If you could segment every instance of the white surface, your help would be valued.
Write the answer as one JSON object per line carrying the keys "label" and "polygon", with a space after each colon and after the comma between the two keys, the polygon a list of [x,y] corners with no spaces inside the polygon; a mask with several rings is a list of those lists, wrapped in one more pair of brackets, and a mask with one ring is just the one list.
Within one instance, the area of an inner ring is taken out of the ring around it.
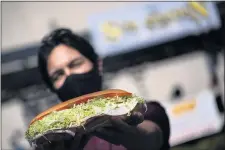
{"label": "white surface", "polygon": [[121,89],[127,91],[128,91],[137,95],[142,96],[143,96],[140,91],[136,85],[136,82],[131,75],[133,75],[125,69],[121,71],[116,74],[114,74],[111,78],[106,81],[108,86],[110,87],[108,88],[115,89]]}
{"label": "white surface", "polygon": [[47,33],[50,32],[50,26],[51,22],[56,24],[56,26],[61,27],[68,27],[77,32],[79,32],[82,30],[87,29],[87,19],[90,14],[97,13],[118,7],[119,6],[126,5],[130,2],[109,2],[111,3],[105,2],[2,2],[2,46],[3,50],[10,48],[16,48],[21,45],[36,42],[40,42],[41,38]]}
{"label": "white surface", "polygon": [[12,137],[16,130],[17,130],[21,131],[22,135],[22,136],[19,141],[20,141],[19,143],[23,145],[27,150],[29,146],[29,145],[25,138],[24,134],[26,129],[25,123],[24,123],[25,121],[23,117],[23,111],[22,104],[19,100],[15,99],[11,101],[3,104],[2,105],[2,144],[2,149],[12,149],[10,141]]}
{"label": "white surface", "polygon": [[175,85],[179,85],[183,88],[185,96],[186,96],[199,93],[202,89],[204,89],[208,88],[210,79],[209,73],[205,56],[203,53],[192,53],[194,54],[190,54],[172,59],[154,63],[150,63],[148,67],[143,75],[143,79],[146,85],[148,96],[150,99],[154,99],[162,101],[166,101],[171,99],[172,91]]}
{"label": "white surface", "polygon": [[183,143],[188,141],[216,133],[222,130],[224,119],[224,115],[222,116],[218,113],[213,93],[212,92],[207,90],[204,90],[197,95],[189,96],[180,103],[187,102],[192,100],[196,100],[196,107],[192,110],[182,114],[178,116],[174,116],[173,112],[172,114],[172,109],[177,105],[171,104],[163,103],[165,107],[167,110],[167,114],[169,115],[171,126],[171,135],[170,142],[172,146],[175,145]]}

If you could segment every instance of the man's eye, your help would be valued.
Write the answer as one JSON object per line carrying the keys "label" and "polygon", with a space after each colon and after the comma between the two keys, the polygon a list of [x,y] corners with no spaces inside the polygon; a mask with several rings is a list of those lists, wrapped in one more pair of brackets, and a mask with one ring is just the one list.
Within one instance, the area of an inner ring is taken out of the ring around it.
{"label": "man's eye", "polygon": [[53,76],[52,79],[53,82],[57,81],[60,77],[60,75],[56,75],[58,76]]}
{"label": "man's eye", "polygon": [[74,63],[69,64],[69,68],[75,68],[80,66],[83,62],[83,60],[79,60],[81,61],[72,62]]}
{"label": "man's eye", "polygon": [[61,78],[63,74],[59,73],[60,74],[56,74],[51,77],[53,82],[55,82]]}

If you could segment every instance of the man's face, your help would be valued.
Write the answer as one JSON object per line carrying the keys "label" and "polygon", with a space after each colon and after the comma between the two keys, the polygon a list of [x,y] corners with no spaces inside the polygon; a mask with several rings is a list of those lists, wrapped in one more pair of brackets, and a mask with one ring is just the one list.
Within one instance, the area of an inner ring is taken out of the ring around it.
{"label": "man's face", "polygon": [[56,47],[55,47],[51,53],[48,58],[47,67],[48,73],[51,80],[55,89],[59,89],[64,83],[67,77],[72,74],[81,74],[89,72],[93,67],[93,63],[88,59],[85,57],[78,51],[77,50],[63,44],[61,44]]}

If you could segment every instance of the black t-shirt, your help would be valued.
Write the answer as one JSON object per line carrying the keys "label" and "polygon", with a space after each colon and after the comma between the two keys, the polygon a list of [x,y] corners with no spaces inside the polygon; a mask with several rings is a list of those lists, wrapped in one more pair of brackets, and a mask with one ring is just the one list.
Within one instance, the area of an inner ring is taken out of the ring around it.
{"label": "black t-shirt", "polygon": [[163,145],[161,149],[159,150],[169,150],[170,148],[169,142],[170,132],[170,128],[169,119],[167,115],[165,110],[158,102],[152,101],[153,102],[148,102],[147,105],[148,108],[146,113],[145,114],[145,120],[149,120],[157,124],[161,129],[163,133]]}

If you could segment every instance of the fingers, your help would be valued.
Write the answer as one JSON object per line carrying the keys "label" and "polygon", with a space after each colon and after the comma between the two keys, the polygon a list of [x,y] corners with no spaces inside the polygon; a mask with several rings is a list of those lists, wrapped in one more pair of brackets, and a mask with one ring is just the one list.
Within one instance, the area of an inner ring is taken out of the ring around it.
{"label": "fingers", "polygon": [[89,135],[84,135],[81,140],[80,143],[80,144],[79,148],[83,149],[90,139],[92,137]]}
{"label": "fingers", "polygon": [[134,112],[126,119],[124,119],[120,117],[112,117],[111,120],[112,125],[117,128],[124,132],[131,132],[128,130],[132,130],[134,127],[132,126],[135,126],[139,124],[144,121],[144,116],[139,112]]}
{"label": "fingers", "polygon": [[76,135],[75,138],[69,140],[65,140],[53,141],[46,143],[42,145],[38,145],[40,146],[35,149],[36,150],[82,150],[85,146],[90,138],[91,137],[84,135],[86,136],[80,135]]}
{"label": "fingers", "polygon": [[114,129],[104,128],[100,128],[96,130],[93,134],[99,138],[103,139],[109,142],[110,143],[117,145],[120,145],[121,143],[122,138],[123,140],[123,135],[117,131],[113,130]]}
{"label": "fingers", "polygon": [[75,135],[74,139],[70,141],[69,146],[70,144],[69,149],[70,150],[80,150],[81,148],[81,142],[84,142],[82,141],[84,136],[80,134],[76,134],[78,135]]}
{"label": "fingers", "polygon": [[128,143],[126,141],[128,137],[136,134],[133,134],[137,132],[137,130],[135,126],[139,124],[144,121],[144,117],[141,113],[137,112],[133,112],[127,119],[123,116],[111,117],[110,121],[112,125],[112,127],[111,128],[107,127],[99,128],[94,132],[94,135],[111,143],[117,145],[124,145],[124,143]]}
{"label": "fingers", "polygon": [[69,150],[79,150],[80,140],[82,139],[77,139],[75,140],[70,143],[71,145],[70,144]]}
{"label": "fingers", "polygon": [[36,148],[34,149],[37,150],[64,150],[65,149],[64,146],[64,142],[62,141],[55,141],[47,143],[46,143],[42,145],[40,145]]}
{"label": "fingers", "polygon": [[112,126],[116,128],[117,129],[118,129],[123,132],[125,132],[129,131],[132,127],[133,126],[128,125],[125,121],[118,117],[112,117],[111,120]]}
{"label": "fingers", "polygon": [[75,140],[71,141],[70,148],[69,150],[82,150],[88,142],[90,140],[91,136],[92,135],[84,134],[86,135],[82,134],[77,134],[74,139]]}
{"label": "fingers", "polygon": [[133,112],[130,117],[127,118],[126,121],[129,125],[137,125],[143,122],[144,121],[144,117],[142,113],[138,112]]}
{"label": "fingers", "polygon": [[64,150],[65,149],[64,145],[64,141],[54,141],[54,142],[49,145],[51,145],[49,150]]}

